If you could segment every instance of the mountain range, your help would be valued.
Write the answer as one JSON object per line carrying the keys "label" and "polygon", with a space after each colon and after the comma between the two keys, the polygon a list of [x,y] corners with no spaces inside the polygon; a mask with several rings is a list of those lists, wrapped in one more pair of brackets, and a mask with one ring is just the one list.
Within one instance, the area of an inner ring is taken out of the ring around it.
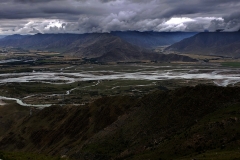
{"label": "mountain range", "polygon": [[100,33],[78,34],[47,34],[25,35],[14,35],[8,36],[0,40],[0,46],[5,47],[18,47],[26,49],[35,49],[40,50],[55,51],[60,52],[64,55],[77,57],[88,58],[93,59],[97,61],[107,62],[112,61],[134,61],[143,60],[166,61],[197,61],[186,56],[174,55],[170,55],[160,54],[152,52],[150,48],[163,45],[170,44],[182,39],[190,36],[195,33],[186,33],[182,32],[170,33],[144,32],[113,32],[111,33]]}
{"label": "mountain range", "polygon": [[[11,35],[6,37],[2,40],[1,41],[0,45],[3,46],[9,46],[29,48],[55,49],[54,46],[59,48],[58,44],[64,41],[67,42],[62,48],[67,50],[66,47],[70,44],[75,43],[80,43],[85,41],[85,38],[93,38],[93,39],[100,36],[110,36],[108,37],[114,36],[119,38],[133,45],[138,46],[144,48],[154,48],[159,46],[170,45],[177,42],[194,35],[198,33],[192,32],[150,32],[128,31],[122,32],[120,31],[114,31],[116,32],[106,33],[98,33],[76,34],[39,34],[41,33],[34,35]],[[40,44],[35,44],[38,42]],[[90,39],[86,40],[87,41]],[[50,41],[53,40],[55,41]]]}
{"label": "mountain range", "polygon": [[194,32],[149,32],[151,31],[146,32],[130,31],[126,32],[114,31],[116,32],[111,32],[112,35],[119,37],[127,42],[131,43],[131,44],[145,48],[151,49],[156,47],[170,45],[180,41],[184,39],[195,35],[196,34],[198,33]]}
{"label": "mountain range", "polygon": [[236,58],[240,58],[240,32],[206,32],[198,33],[176,32],[141,32],[133,31],[123,32],[115,31],[117,32],[105,33],[70,34],[47,34],[25,35],[13,35],[0,39],[0,46],[5,47],[18,47],[26,49],[31,49],[60,52],[62,55],[91,59],[102,62],[123,61],[139,61],[143,60],[160,61],[164,62],[169,61],[197,61],[186,56],[176,55],[177,54],[171,55],[159,53],[154,53],[153,49],[160,46],[171,45],[165,49],[168,51],[174,51],[182,53],[186,53],[202,55],[212,55]]}
{"label": "mountain range", "polygon": [[240,32],[202,32],[204,33],[199,33],[191,37],[187,38],[168,47],[167,50],[171,51],[175,51],[185,53],[197,54],[202,55],[212,55],[223,56],[227,57],[240,58]]}

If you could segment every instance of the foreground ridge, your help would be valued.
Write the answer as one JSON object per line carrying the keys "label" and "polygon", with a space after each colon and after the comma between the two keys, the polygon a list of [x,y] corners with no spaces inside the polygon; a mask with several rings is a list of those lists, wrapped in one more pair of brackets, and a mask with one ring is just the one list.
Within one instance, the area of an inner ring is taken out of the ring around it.
{"label": "foreground ridge", "polygon": [[6,122],[4,128],[5,132],[1,132],[0,150],[11,151],[31,152],[62,156],[65,155],[73,159],[160,159],[183,158],[203,156],[213,156],[213,159],[218,159],[218,155],[212,154],[217,152],[220,155],[230,154],[234,157],[239,158],[238,148],[240,135],[239,129],[240,107],[240,91],[239,87],[222,87],[199,85],[195,87],[186,87],[170,91],[158,91],[148,94],[141,98],[137,97],[122,96],[108,97],[101,98],[90,104],[82,107],[71,106],[46,108],[40,111],[34,111],[32,116],[28,116],[28,109],[23,107],[17,110],[18,106],[10,106],[10,108],[16,110],[15,114],[18,115],[18,119],[12,119],[12,125],[7,127]]}

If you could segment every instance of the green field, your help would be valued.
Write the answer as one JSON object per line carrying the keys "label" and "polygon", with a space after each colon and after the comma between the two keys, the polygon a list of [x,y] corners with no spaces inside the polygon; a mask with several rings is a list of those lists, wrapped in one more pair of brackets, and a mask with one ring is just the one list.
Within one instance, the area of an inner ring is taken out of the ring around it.
{"label": "green field", "polygon": [[240,62],[225,62],[220,64],[223,66],[226,67],[232,67],[239,68],[240,66]]}

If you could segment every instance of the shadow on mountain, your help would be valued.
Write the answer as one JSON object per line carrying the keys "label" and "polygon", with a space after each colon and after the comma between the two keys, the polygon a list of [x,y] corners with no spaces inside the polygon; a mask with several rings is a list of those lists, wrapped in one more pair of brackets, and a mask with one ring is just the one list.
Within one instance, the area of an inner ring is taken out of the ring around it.
{"label": "shadow on mountain", "polygon": [[[126,96],[108,97],[103,97],[88,105],[79,107],[73,106],[57,107],[52,107],[37,111],[37,109],[31,117],[23,110],[17,112],[24,113],[19,120],[14,119],[10,126],[5,129],[5,133],[1,132],[0,146],[0,150],[11,151],[31,152],[55,155],[66,155],[73,159],[176,159],[185,158],[187,159],[199,156],[213,156],[212,158],[217,160],[215,152],[222,153],[230,152],[232,156],[239,158],[238,149],[240,137],[240,88],[236,87],[222,87],[199,85],[195,87],[186,87],[170,91],[157,91],[141,97],[130,97]],[[1,123],[1,127],[5,124]]]}

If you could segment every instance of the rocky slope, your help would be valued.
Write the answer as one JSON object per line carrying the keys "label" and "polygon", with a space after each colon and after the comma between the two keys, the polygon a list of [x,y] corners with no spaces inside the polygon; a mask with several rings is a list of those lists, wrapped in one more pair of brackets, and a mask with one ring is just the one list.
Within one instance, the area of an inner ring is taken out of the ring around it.
{"label": "rocky slope", "polygon": [[[185,56],[177,56],[167,55],[160,55],[144,48],[130,43],[124,40],[119,37],[109,33],[93,33],[91,34],[40,34],[24,36],[20,35],[14,35],[6,37],[0,40],[0,46],[10,47],[18,47],[26,49],[34,49],[41,50],[54,51],[61,52],[63,55],[91,59],[102,62],[130,61],[152,60],[157,61],[170,61],[174,58],[174,61],[186,61],[195,62],[196,60],[190,58]],[[143,37],[142,33],[140,37]],[[149,39],[151,40],[151,36]]]}
{"label": "rocky slope", "polygon": [[230,57],[239,58],[240,56],[240,32],[203,32],[205,33],[200,33],[192,37],[183,40],[174,44],[167,48],[168,49],[166,50],[175,51],[186,53],[196,54],[205,55],[214,55]]}
{"label": "rocky slope", "polygon": [[46,108],[40,111],[35,111],[32,116],[27,115],[23,116],[18,123],[14,123],[1,134],[0,145],[0,150],[42,153],[53,155],[66,155],[73,159],[187,159],[197,157],[201,157],[217,159],[220,154],[222,159],[239,158],[238,149],[240,137],[240,107],[240,89],[237,87],[228,87],[224,88],[220,87],[199,85],[195,87],[188,87],[182,88],[172,91],[158,91],[147,95],[143,97],[108,97],[102,98],[87,106],[75,107],[77,106],[54,107]]}
{"label": "rocky slope", "polygon": [[124,32],[116,31],[116,32],[107,33],[75,34],[37,34],[33,36],[29,35],[13,35],[7,36],[2,40],[0,42],[0,46],[7,46],[31,48],[48,49],[55,49],[59,48],[64,49],[69,49],[65,47],[71,44],[71,48],[80,43],[80,44],[87,41],[91,39],[96,39],[100,36],[104,36],[109,35],[117,37],[124,41],[136,46],[146,48],[153,48],[158,46],[169,45],[175,43],[184,39],[192,36],[198,33],[193,32],[148,32],[128,31]]}
{"label": "rocky slope", "polygon": [[192,32],[147,32],[129,31],[122,32],[118,31],[114,31],[116,32],[111,32],[112,35],[119,37],[125,41],[137,46],[140,46],[146,48],[152,49],[156,47],[161,46],[170,45],[180,41],[186,38],[193,36],[198,33]]}

